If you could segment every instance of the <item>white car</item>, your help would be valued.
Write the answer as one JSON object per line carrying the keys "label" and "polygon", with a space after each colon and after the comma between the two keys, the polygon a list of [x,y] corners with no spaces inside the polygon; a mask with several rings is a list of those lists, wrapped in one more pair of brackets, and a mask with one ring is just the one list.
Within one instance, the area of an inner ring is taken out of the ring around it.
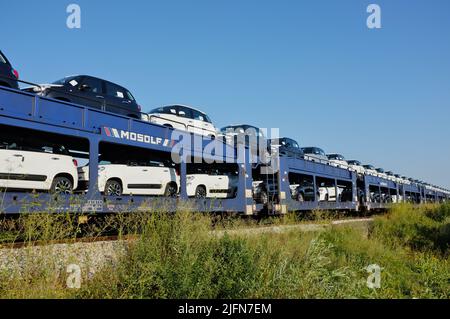
{"label": "white car", "polygon": [[172,106],[167,106],[154,109],[147,114],[142,115],[142,120],[176,129],[214,138],[218,135],[218,130],[213,124],[210,118],[204,113],[191,107],[180,105],[174,105]]}
{"label": "white car", "polygon": [[0,189],[37,190],[43,190],[58,194],[71,194],[78,184],[77,161],[72,157],[64,146],[56,145],[45,145],[41,144],[37,141],[33,141],[31,145],[19,145],[15,143],[4,142],[0,147]]}
{"label": "white car", "polygon": [[323,163],[325,164],[329,164],[329,162],[328,158],[323,150],[317,147],[304,147],[306,148],[302,148],[302,150],[304,154],[305,159],[315,162]]}
{"label": "white car", "polygon": [[378,173],[376,169],[373,165],[364,165],[365,173],[368,175],[378,176]]}
{"label": "white car", "polygon": [[347,161],[349,169],[354,171],[361,175],[364,175],[366,172],[365,168],[362,166],[361,162],[360,162],[356,160],[351,160]]}
{"label": "white car", "polygon": [[[138,195],[147,195],[173,197],[177,196],[180,183],[180,178],[175,168],[169,167],[158,161],[130,161],[125,164],[114,164],[106,161],[102,161],[99,166],[98,185],[99,191],[107,196]],[[79,168],[79,179],[80,185],[85,184],[89,181],[89,165]]]}
{"label": "white car", "polygon": [[336,195],[336,189],[334,186],[328,187],[322,186],[318,188],[319,197],[319,201],[336,201],[338,196],[339,199],[344,190],[343,188],[339,187],[337,188],[337,197]]}
{"label": "white car", "polygon": [[199,199],[206,198],[228,198],[235,197],[238,184],[238,174],[225,174],[215,170],[200,170],[197,172],[188,174],[186,179],[187,195],[190,197],[194,197]]}
{"label": "white car", "polygon": [[389,178],[387,174],[385,173],[384,169],[380,168],[377,168],[376,170],[378,174],[377,173],[378,177],[388,180],[389,180]]}
{"label": "white car", "polygon": [[334,166],[343,168],[348,169],[349,167],[347,162],[343,156],[339,154],[328,154],[327,157],[330,162],[331,165]]}

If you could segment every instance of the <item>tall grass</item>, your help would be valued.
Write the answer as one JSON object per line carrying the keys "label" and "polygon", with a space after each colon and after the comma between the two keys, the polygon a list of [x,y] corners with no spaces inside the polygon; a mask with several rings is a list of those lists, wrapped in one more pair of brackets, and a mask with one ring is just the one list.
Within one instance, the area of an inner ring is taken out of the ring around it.
{"label": "tall grass", "polygon": [[[48,262],[31,270],[25,270],[24,276],[13,276],[0,273],[0,297],[81,298],[450,298],[450,266],[448,258],[448,245],[449,205],[416,208],[411,206],[402,205],[394,207],[389,215],[376,218],[369,235],[357,228],[341,227],[317,233],[292,231],[278,234],[274,233],[215,236],[211,234],[213,221],[209,215],[188,213],[182,210],[176,214],[154,213],[125,214],[112,217],[110,223],[121,226],[124,233],[138,233],[138,240],[131,242],[129,250],[118,263],[107,266],[89,280],[84,280],[80,290],[68,290],[64,284],[64,276],[55,277],[53,269]],[[375,263],[382,268],[381,289],[370,289],[366,284],[368,274],[365,267]],[[232,230],[243,226],[236,222],[222,227]]]}

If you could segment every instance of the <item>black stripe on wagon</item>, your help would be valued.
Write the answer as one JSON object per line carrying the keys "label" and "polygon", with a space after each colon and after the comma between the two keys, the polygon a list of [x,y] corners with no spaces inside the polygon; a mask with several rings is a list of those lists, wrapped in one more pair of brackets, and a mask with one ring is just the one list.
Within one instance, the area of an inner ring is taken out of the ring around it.
{"label": "black stripe on wagon", "polygon": [[160,184],[128,184],[128,188],[131,189],[161,189],[162,187],[162,185]]}
{"label": "black stripe on wagon", "polygon": [[227,193],[231,192],[231,190],[225,189],[218,189],[216,190],[210,190],[210,193]]}
{"label": "black stripe on wagon", "polygon": [[41,175],[21,174],[1,173],[0,174],[0,180],[19,180],[26,181],[43,182],[47,180],[47,176]]}

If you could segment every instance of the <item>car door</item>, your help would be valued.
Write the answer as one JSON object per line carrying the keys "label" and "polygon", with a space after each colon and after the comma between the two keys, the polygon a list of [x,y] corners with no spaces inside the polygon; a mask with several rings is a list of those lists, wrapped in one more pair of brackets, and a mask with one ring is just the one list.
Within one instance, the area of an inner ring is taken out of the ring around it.
{"label": "car door", "polygon": [[220,172],[216,172],[216,178],[215,185],[216,193],[217,197],[224,198],[226,198],[228,195],[230,187],[230,181],[229,177],[225,174],[221,174]]}
{"label": "car door", "polygon": [[127,163],[122,174],[123,178],[124,194],[145,195],[150,195],[150,191],[148,186],[150,182],[149,181],[150,172],[149,167],[142,162],[133,160],[127,161]]}
{"label": "car door", "polygon": [[9,188],[21,188],[25,186],[23,178],[24,174],[25,174],[24,163],[23,164],[25,158],[23,152],[13,146],[13,147],[6,145],[2,145],[0,151],[0,187],[8,189]]}
{"label": "car door", "polygon": [[50,188],[52,175],[55,165],[52,161],[52,154],[46,154],[44,148],[39,148],[33,149],[29,147],[25,148],[15,149],[13,148],[0,152],[3,153],[0,159],[0,172],[2,181],[6,184],[3,186],[7,188],[30,189],[36,189],[41,190]]}
{"label": "car door", "polygon": [[103,85],[102,80],[92,77],[85,76],[80,78],[81,82],[78,87],[78,92],[74,92],[78,99],[78,101],[72,101],[75,103],[92,107],[98,109],[104,109],[105,98],[103,92]]}
{"label": "car door", "polygon": [[128,97],[127,92],[125,89],[113,83],[104,80],[105,90],[105,95],[106,111],[119,114],[129,116],[132,112],[131,107],[134,105],[132,100]]}

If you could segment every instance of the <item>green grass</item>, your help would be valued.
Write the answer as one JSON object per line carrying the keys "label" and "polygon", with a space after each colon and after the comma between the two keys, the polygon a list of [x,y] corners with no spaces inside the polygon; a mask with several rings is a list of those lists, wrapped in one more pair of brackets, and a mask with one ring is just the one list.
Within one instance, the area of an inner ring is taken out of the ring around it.
{"label": "green grass", "polygon": [[[128,253],[115,265],[109,266],[98,272],[89,280],[84,280],[80,290],[65,289],[65,274],[55,278],[55,268],[47,261],[42,267],[35,263],[28,267],[21,276],[0,273],[0,298],[251,298],[450,298],[449,228],[450,205],[414,207],[407,205],[394,206],[389,214],[376,218],[368,235],[361,229],[343,226],[318,233],[303,233],[296,231],[274,234],[210,236],[212,220],[208,215],[187,213],[182,211],[176,214],[152,213],[143,213],[110,217],[109,225],[122,228],[122,233],[139,233],[139,239],[131,244]],[[36,220],[21,223],[27,229],[31,229],[29,238],[36,238],[35,232],[44,230],[45,238],[63,236],[67,227],[76,223],[54,217],[40,225]],[[382,267],[381,289],[369,289],[366,284],[368,274],[365,268],[373,263]],[[222,223],[221,229],[238,229],[246,222],[230,222]],[[294,223],[296,217],[289,216],[286,223]],[[92,232],[104,229],[92,227]]]}

